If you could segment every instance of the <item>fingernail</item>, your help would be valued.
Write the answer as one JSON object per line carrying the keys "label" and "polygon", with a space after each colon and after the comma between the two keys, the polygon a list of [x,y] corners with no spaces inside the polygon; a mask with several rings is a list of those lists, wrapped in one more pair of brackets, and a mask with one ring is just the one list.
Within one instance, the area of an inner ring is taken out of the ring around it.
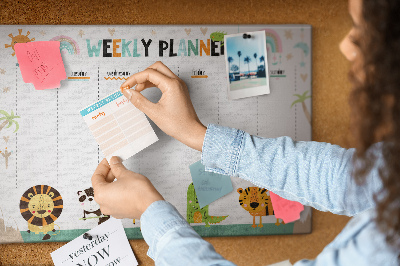
{"label": "fingernail", "polygon": [[118,164],[122,162],[122,160],[118,157],[117,156],[113,156],[110,160],[110,163],[113,164]]}
{"label": "fingernail", "polygon": [[127,89],[123,91],[124,96],[129,100],[131,99],[132,95],[132,90],[128,89]]}
{"label": "fingernail", "polygon": [[129,85],[124,86],[122,87],[123,86],[120,87],[122,94],[124,90],[129,89],[130,89]]}

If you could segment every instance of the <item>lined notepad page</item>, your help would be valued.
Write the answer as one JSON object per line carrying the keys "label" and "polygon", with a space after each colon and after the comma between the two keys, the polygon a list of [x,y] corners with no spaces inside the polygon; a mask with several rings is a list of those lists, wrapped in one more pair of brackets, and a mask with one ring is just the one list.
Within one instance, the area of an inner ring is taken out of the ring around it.
{"label": "lined notepad page", "polygon": [[120,90],[79,111],[84,119],[93,135],[99,145],[101,150],[108,161],[113,156],[118,156],[123,160],[127,159],[155,142],[159,139],[155,133],[145,115],[126,99]]}

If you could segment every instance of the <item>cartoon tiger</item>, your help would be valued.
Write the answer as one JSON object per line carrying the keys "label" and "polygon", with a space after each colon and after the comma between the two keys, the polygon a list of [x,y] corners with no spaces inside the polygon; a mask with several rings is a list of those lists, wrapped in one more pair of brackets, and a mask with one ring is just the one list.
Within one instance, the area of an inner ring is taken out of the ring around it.
{"label": "cartoon tiger", "polygon": [[[249,187],[244,190],[241,188],[237,189],[237,191],[240,195],[239,200],[240,205],[253,216],[253,228],[257,227],[255,223],[255,217],[258,216],[260,217],[260,221],[258,227],[263,227],[262,222],[262,216],[274,215],[273,207],[272,206],[270,197],[267,189],[263,189],[256,187]],[[280,226],[279,218],[275,224],[275,225]]]}
{"label": "cartoon tiger", "polygon": [[33,232],[36,234],[42,233],[45,234],[42,240],[48,240],[51,236],[47,233],[51,231],[55,232],[54,226],[54,222],[61,214],[63,207],[63,202],[62,198],[60,194],[55,188],[45,185],[37,185],[28,189],[22,196],[20,202],[20,211],[22,216],[28,223],[28,233]]}

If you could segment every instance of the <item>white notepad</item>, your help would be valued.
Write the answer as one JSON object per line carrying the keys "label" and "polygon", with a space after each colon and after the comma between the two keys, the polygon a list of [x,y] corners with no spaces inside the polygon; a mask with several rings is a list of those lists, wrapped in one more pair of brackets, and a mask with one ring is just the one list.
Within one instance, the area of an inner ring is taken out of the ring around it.
{"label": "white notepad", "polygon": [[81,110],[80,113],[91,131],[105,157],[109,161],[112,156],[117,156],[124,160],[130,157],[157,141],[158,138],[143,112],[138,109],[119,91],[117,91]]}

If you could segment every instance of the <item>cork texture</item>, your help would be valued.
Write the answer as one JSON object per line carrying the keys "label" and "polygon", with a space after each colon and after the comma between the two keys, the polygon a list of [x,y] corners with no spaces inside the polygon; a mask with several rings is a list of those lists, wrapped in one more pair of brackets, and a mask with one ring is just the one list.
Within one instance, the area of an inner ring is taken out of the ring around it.
{"label": "cork texture", "polygon": [[[339,44],[351,26],[351,20],[348,14],[348,3],[344,0],[332,1],[326,0],[246,1],[237,0],[225,1],[155,1],[151,0],[143,1],[138,0],[134,1],[119,0],[99,1],[83,0],[77,1],[1,0],[0,5],[0,25],[19,24],[43,24],[54,25],[85,24],[89,25],[108,24],[148,25],[155,24],[312,24],[312,61],[313,91],[312,108],[313,140],[336,144],[349,148],[352,142],[348,141],[349,113],[348,99],[351,87],[347,77],[349,64],[339,50]],[[303,258],[314,259],[330,241],[331,242],[347,223],[350,218],[318,211],[313,211],[313,233],[304,235],[237,237],[218,237],[206,238],[222,256],[238,265],[266,265],[288,259],[293,263]],[[0,265],[53,265],[50,253],[65,244],[61,242],[18,244],[0,244]],[[129,240],[140,265],[153,265],[154,263],[146,254],[148,247],[144,240]]]}

